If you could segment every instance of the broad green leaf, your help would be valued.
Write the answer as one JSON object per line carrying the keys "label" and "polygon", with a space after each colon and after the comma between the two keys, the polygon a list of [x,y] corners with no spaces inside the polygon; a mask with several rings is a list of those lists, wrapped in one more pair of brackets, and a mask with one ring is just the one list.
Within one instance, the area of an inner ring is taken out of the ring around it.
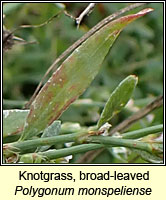
{"label": "broad green leaf", "polygon": [[38,134],[48,126],[54,121],[59,118],[64,111],[68,108],[70,104],[74,102],[85,90],[88,87],[99,71],[102,63],[110,48],[116,39],[123,28],[136,19],[154,10],[149,8],[141,11],[136,14],[125,16],[115,20],[109,23],[103,27],[93,35],[87,39],[84,43],[74,50],[74,51],[62,64],[43,87],[32,104],[30,108],[30,112],[27,118],[24,131],[20,140],[24,140]]}
{"label": "broad green leaf", "polygon": [[29,112],[29,110],[21,110],[15,109],[13,110],[4,110],[3,113],[3,138],[8,137],[6,136],[14,135],[22,131],[24,126],[24,124]]}
{"label": "broad green leaf", "polygon": [[[45,129],[41,137],[43,138],[46,137],[50,137],[58,135],[60,131],[61,125],[61,121],[54,121],[49,127]],[[48,146],[42,146],[37,148],[37,152],[41,151],[45,151],[50,148],[50,145],[46,145]]]}
{"label": "broad green leaf", "polygon": [[[6,3],[3,7],[3,14],[7,15],[16,10],[19,9],[25,5],[25,3]],[[55,15],[57,11],[58,13],[59,11],[62,10],[66,9],[65,8],[65,4],[61,3],[53,3],[54,7],[53,6],[54,12]]]}
{"label": "broad green leaf", "polygon": [[130,75],[119,84],[117,88],[113,91],[105,106],[103,110],[100,118],[98,122],[98,128],[99,128],[111,119],[114,115],[118,113],[124,108],[126,104],[129,100],[130,99],[133,92],[137,83],[137,77],[133,75]]}
{"label": "broad green leaf", "polygon": [[25,3],[6,3],[3,7],[3,14],[9,14],[14,11],[22,7],[22,5],[23,7]]}

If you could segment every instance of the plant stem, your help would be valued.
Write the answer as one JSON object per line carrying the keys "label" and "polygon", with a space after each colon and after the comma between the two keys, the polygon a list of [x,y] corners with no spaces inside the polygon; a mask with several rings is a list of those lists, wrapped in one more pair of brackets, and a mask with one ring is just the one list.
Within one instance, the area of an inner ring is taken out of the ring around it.
{"label": "plant stem", "polygon": [[[108,146],[124,146],[129,148],[133,148],[146,151],[150,153],[162,153],[162,145],[160,144],[152,144],[143,142],[128,140],[130,139],[123,139],[110,137],[98,136],[92,136],[88,138],[89,142],[97,142],[101,144],[83,144],[67,148],[56,150],[51,150],[44,152],[35,153],[35,156],[38,156],[47,157],[47,159],[55,159],[67,156],[94,150],[102,148]],[[34,153],[30,154],[27,155],[33,155]]]}
{"label": "plant stem", "polygon": [[[92,144],[92,146],[86,146],[89,150],[86,151],[88,151],[96,149],[99,149],[99,147],[103,147],[106,145],[117,147],[118,146],[122,146],[130,148],[135,148],[137,149],[146,151],[150,153],[157,153],[161,152],[162,145],[160,144],[151,143],[143,142],[132,140],[130,139],[134,139],[142,137],[153,133],[162,131],[163,127],[162,123],[161,125],[154,126],[136,131],[129,132],[122,135],[122,138],[117,137],[103,136],[92,136],[86,137],[91,134],[86,130],[75,133],[65,135],[61,135],[52,137],[42,138],[20,142],[17,142],[9,144],[4,145],[4,149],[17,151],[21,153],[29,153],[32,148],[36,148],[40,146],[51,145],[58,144],[56,143],[75,142],[81,142],[81,138],[84,142],[96,143],[99,143],[103,145],[99,146],[99,144]],[[78,153],[79,146],[83,148],[84,150],[80,149],[80,152],[85,152],[86,148],[84,149],[84,146],[78,145],[77,146],[68,148],[61,149],[57,151],[56,149],[56,159],[58,155],[62,155],[64,156]],[[131,138],[129,139],[123,139],[125,138]],[[43,151],[42,156],[44,153]],[[74,150],[76,149],[77,151]]]}
{"label": "plant stem", "polygon": [[[122,139],[136,139],[152,134],[157,133],[163,131],[163,125],[161,124],[159,125],[158,125],[142,129],[141,129],[134,131],[124,133],[121,135]],[[103,148],[100,149],[94,153],[94,151],[90,152],[88,152],[75,162],[80,163],[89,163],[98,155],[103,151]],[[89,156],[86,155],[88,154]]]}
{"label": "plant stem", "polygon": [[135,139],[147,136],[147,135],[157,133],[162,131],[163,129],[163,124],[159,124],[161,125],[157,125],[155,126],[149,127],[142,129],[141,129],[134,131],[123,133],[122,136],[123,139]]}
{"label": "plant stem", "polygon": [[4,138],[3,139],[3,144],[8,143],[16,142],[20,137],[21,134],[19,133],[20,134],[11,135]]}
{"label": "plant stem", "polygon": [[26,102],[27,104],[27,101],[19,100],[15,100],[3,99],[3,106],[9,108],[17,107],[18,109],[18,107],[21,108],[25,105]]}
{"label": "plant stem", "polygon": [[[116,132],[121,132],[123,131],[130,126],[139,120],[144,117],[157,108],[161,107],[163,104],[163,96],[160,96],[158,97],[146,106],[144,107],[140,110],[125,120],[123,121],[110,131],[110,135],[114,134]],[[95,157],[94,155],[92,156],[92,152],[89,156],[89,152],[87,152],[86,155],[83,155],[82,158],[79,159],[79,163],[85,163],[85,159],[86,161],[88,157],[89,162],[91,162],[90,156],[93,158]],[[97,153],[97,151],[94,151],[94,154],[98,155],[105,149],[99,149]]]}
{"label": "plant stem", "polygon": [[38,153],[38,155],[45,156],[49,159],[54,159],[64,157],[69,155],[73,155],[79,153],[81,153],[89,151],[98,149],[103,147],[106,145],[98,144],[83,144],[79,145],[67,148],[57,150],[53,150],[45,152],[42,152]]}
{"label": "plant stem", "polygon": [[[16,142],[4,145],[4,149],[13,149],[20,152],[20,153],[27,152],[33,148],[36,148],[40,146],[53,145],[58,143],[75,142],[79,140],[79,139],[87,134],[88,133],[84,131],[82,132],[75,133],[71,134],[68,134],[57,136],[41,138],[30,140],[25,141],[21,142]],[[8,148],[5,148],[6,147]]]}
{"label": "plant stem", "polygon": [[150,143],[137,141],[128,139],[124,139],[112,137],[106,136],[107,137],[101,136],[92,136],[88,138],[88,141],[91,143],[100,143],[106,145],[110,145],[116,147],[120,146],[124,147],[133,148],[146,151],[150,153],[162,153],[162,145],[160,144]]}
{"label": "plant stem", "polygon": [[[163,127],[163,125],[156,125],[158,126],[153,126],[148,128],[142,129],[135,131],[124,133],[121,138],[112,137],[108,136],[109,137],[101,136],[89,136],[90,134],[87,129],[81,129],[79,132],[75,133],[62,135],[50,137],[34,139],[21,142],[16,142],[4,145],[4,149],[13,149],[20,152],[21,153],[25,152],[29,152],[31,149],[36,148],[40,146],[53,145],[58,143],[77,142],[81,142],[81,138],[84,142],[86,141],[90,142],[94,142],[93,139],[99,143],[103,143],[104,144],[106,143],[102,141],[108,140],[109,141],[109,145],[117,145],[123,146],[123,142],[126,142],[124,143],[126,146],[127,141],[131,141],[127,144],[135,144],[136,141],[130,139],[135,139],[151,134],[162,131]],[[133,146],[131,147],[135,148],[137,147]],[[124,140],[128,138],[128,140]],[[147,149],[147,145],[145,145],[146,147]],[[126,147],[130,147],[132,146],[128,146]],[[90,137],[85,137],[88,136]],[[111,140],[111,144],[110,142]]]}
{"label": "plant stem", "polygon": [[96,4],[97,3],[90,3],[87,7],[79,16],[79,17],[76,18],[77,28],[79,28],[79,26],[82,20],[85,16],[90,14],[93,10]]}
{"label": "plant stem", "polygon": [[79,99],[74,102],[73,103],[71,106],[76,107],[81,107],[79,106],[87,108],[92,107],[92,108],[96,106],[102,108],[105,106],[105,102],[100,102],[94,101],[90,99]]}

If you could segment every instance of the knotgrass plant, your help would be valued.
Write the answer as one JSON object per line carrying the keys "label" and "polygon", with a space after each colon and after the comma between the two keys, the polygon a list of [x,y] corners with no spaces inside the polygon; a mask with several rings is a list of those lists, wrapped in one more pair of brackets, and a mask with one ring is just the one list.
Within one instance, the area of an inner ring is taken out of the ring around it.
{"label": "knotgrass plant", "polygon": [[[140,155],[148,162],[160,163],[164,162],[162,157],[163,151],[162,142],[154,139],[144,140],[145,136],[156,133],[162,132],[163,128],[162,124],[151,127],[141,129],[136,131],[121,134],[117,133],[110,136],[109,132],[111,127],[110,120],[122,110],[131,98],[139,78],[134,75],[130,75],[120,82],[120,83],[111,94],[110,97],[105,105],[96,125],[91,127],[85,126],[81,126],[75,123],[63,124],[58,119],[63,113],[89,86],[98,73],[104,60],[110,49],[122,30],[129,24],[138,18],[143,16],[152,11],[154,9],[148,8],[137,13],[124,16],[108,23],[102,27],[87,39],[71,53],[53,74],[43,87],[35,98],[28,110],[5,110],[3,113],[3,138],[4,142],[3,149],[4,162],[9,163],[69,163],[68,156],[103,148],[108,149],[112,149],[122,147],[128,148],[132,151],[136,151]],[[60,145],[60,148],[56,149],[55,145]]]}

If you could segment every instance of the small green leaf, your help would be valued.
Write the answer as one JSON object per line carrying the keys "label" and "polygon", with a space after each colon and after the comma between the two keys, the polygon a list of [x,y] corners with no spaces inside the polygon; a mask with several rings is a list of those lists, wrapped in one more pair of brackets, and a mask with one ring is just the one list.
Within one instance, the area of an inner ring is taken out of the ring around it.
{"label": "small green leaf", "polygon": [[152,163],[159,164],[163,163],[163,158],[158,156],[154,154],[151,154],[145,151],[138,150],[134,149],[133,151],[142,157],[143,160],[144,158],[144,160],[149,162]]}
{"label": "small green leaf", "polygon": [[8,137],[6,136],[14,135],[22,131],[24,126],[24,124],[29,112],[29,110],[21,110],[15,109],[13,110],[4,110],[3,113],[3,138]]}
{"label": "small green leaf", "polygon": [[45,137],[49,137],[58,135],[60,131],[61,125],[61,121],[54,121],[49,127],[45,129],[41,137],[44,138]]}
{"label": "small green leaf", "polygon": [[[54,121],[49,127],[45,129],[41,137],[42,138],[55,136],[59,134],[61,126],[61,121]],[[50,148],[50,145],[46,145],[48,146],[44,146],[38,147],[36,151],[38,152],[45,151]]]}
{"label": "small green leaf", "polygon": [[20,158],[19,162],[22,163],[33,163],[33,155],[31,154],[24,154],[26,155],[22,155]]}
{"label": "small green leaf", "polygon": [[110,48],[113,44],[116,39],[123,28],[136,19],[154,10],[149,8],[141,11],[136,14],[125,16],[115,20],[109,23],[103,27],[93,35],[90,37],[71,54],[62,64],[43,87],[32,104],[30,108],[30,112],[27,118],[25,126],[24,131],[20,140],[24,140],[38,134],[60,117],[63,112],[68,108],[70,104],[74,102],[85,90],[88,87],[99,71],[102,63]]}
{"label": "small green leaf", "polygon": [[134,90],[138,80],[136,76],[132,75],[130,75],[119,84],[117,88],[113,91],[105,106],[103,110],[100,118],[98,122],[98,128],[99,128],[107,122],[116,114],[120,112],[125,106],[131,97],[132,94]]}
{"label": "small green leaf", "polygon": [[14,11],[22,7],[22,5],[23,7],[25,3],[6,3],[3,7],[3,14],[7,14],[5,15],[9,14]]}

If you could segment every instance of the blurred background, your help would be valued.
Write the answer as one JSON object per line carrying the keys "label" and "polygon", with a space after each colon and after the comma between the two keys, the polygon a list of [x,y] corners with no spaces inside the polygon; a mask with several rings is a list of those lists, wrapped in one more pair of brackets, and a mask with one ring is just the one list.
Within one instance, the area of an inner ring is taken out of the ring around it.
{"label": "blurred background", "polygon": [[[121,81],[129,75],[134,74],[138,76],[139,80],[138,84],[132,99],[126,108],[119,114],[113,118],[111,122],[114,127],[116,125],[138,110],[146,105],[163,93],[163,3],[148,3],[145,7],[150,7],[155,8],[153,12],[137,20],[131,24],[122,32],[110,51],[102,65],[100,72],[91,85],[80,98],[87,100],[73,104],[61,117],[62,122],[76,122],[83,126],[88,126],[95,125],[98,119],[104,105],[111,93]],[[41,79],[49,67],[57,57],[101,20],[122,8],[126,7],[130,3],[98,3],[91,14],[85,17],[78,30],[74,21],[62,12],[59,16],[55,18],[48,24],[39,28],[27,28],[18,30],[14,32],[15,36],[22,38],[28,42],[35,41],[38,43],[32,44],[16,44],[8,51],[3,54],[3,109],[16,108],[22,108],[25,102],[29,100]],[[3,3],[3,14],[5,14],[4,25],[8,30],[12,31],[22,25],[36,25],[41,24],[57,13],[65,9],[71,14],[76,17],[87,7],[88,3]],[[134,130],[158,124],[163,123],[163,108],[159,108],[146,117],[140,120],[127,130]],[[112,154],[116,153],[106,151],[101,155],[94,159],[94,163],[100,163],[119,162],[118,158],[110,157],[110,153]],[[143,8],[141,7],[128,13],[134,13]],[[135,157],[131,154],[131,160]],[[136,162],[141,162],[138,158]]]}

